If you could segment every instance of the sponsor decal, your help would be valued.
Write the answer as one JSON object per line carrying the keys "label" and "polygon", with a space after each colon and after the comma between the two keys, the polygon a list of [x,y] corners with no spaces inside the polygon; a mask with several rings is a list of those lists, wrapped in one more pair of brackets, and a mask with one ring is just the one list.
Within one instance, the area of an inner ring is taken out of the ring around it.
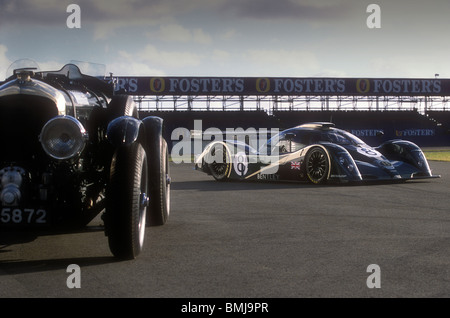
{"label": "sponsor decal", "polygon": [[168,78],[168,93],[185,94],[227,94],[240,93],[244,92],[244,79],[240,78]]}
{"label": "sponsor decal", "polygon": [[365,94],[369,92],[370,88],[370,83],[368,79],[358,79],[356,82],[356,88],[357,92],[362,93],[360,94]]}
{"label": "sponsor decal", "polygon": [[351,132],[354,135],[358,137],[375,137],[379,135],[381,133],[385,133],[381,130],[373,129],[352,129]]}
{"label": "sponsor decal", "polygon": [[426,137],[430,137],[435,136],[436,132],[435,133],[435,129],[405,129],[403,130],[397,130],[395,131],[395,135],[398,137],[411,137],[415,136]]}
{"label": "sponsor decal", "polygon": [[395,170],[394,166],[390,163],[392,162],[386,161],[380,160],[382,161],[379,161],[380,166],[390,170]]}
{"label": "sponsor decal", "polygon": [[155,93],[160,93],[164,91],[165,89],[165,82],[163,78],[157,77],[155,78],[151,78],[150,81],[150,90]]}
{"label": "sponsor decal", "polygon": [[306,79],[302,78],[274,78],[273,81],[273,87],[271,90],[272,93],[281,94],[302,93],[309,94],[309,93],[316,94],[328,94],[341,93],[345,91],[345,79],[317,78]]}
{"label": "sponsor decal", "polygon": [[411,94],[415,95],[420,94],[437,94],[441,93],[441,80],[421,79],[373,79],[373,93],[377,94],[399,94],[403,95],[407,94]]}
{"label": "sponsor decal", "polygon": [[291,169],[298,170],[300,170],[301,166],[301,163],[296,161],[297,162],[291,162]]}
{"label": "sponsor decal", "polygon": [[268,92],[270,89],[270,82],[268,78],[258,78],[256,81],[256,88],[257,92],[264,93]]}
{"label": "sponsor decal", "polygon": [[377,151],[373,149],[369,148],[361,147],[357,147],[357,152],[363,155],[370,157],[380,157],[383,155]]}
{"label": "sponsor decal", "polygon": [[[136,77],[115,77],[119,88],[127,88],[127,92],[136,95],[179,94],[195,94],[199,95],[220,94],[277,95],[291,94],[310,95],[366,95],[381,96],[388,95],[399,96],[403,95],[412,96],[447,96],[450,92],[450,79],[429,79],[359,78],[288,78],[262,77],[258,78],[250,77]],[[105,81],[111,81],[108,77]]]}
{"label": "sponsor decal", "polygon": [[247,155],[243,152],[239,152],[235,155],[234,159],[233,164],[236,174],[242,177],[246,175],[248,171],[248,160]]}
{"label": "sponsor decal", "polygon": [[345,175],[330,175],[331,178],[341,178],[342,179],[343,178],[347,178],[349,176]]}
{"label": "sponsor decal", "polygon": [[132,94],[137,92],[139,87],[138,84],[138,78],[132,77],[111,77],[113,78],[109,78],[106,80],[108,84],[114,84],[114,89],[116,92],[119,91],[124,91],[128,93],[128,94]]}
{"label": "sponsor decal", "polygon": [[279,175],[275,174],[265,174],[261,173],[257,175],[257,179],[260,180],[271,180],[278,181],[279,179]]}

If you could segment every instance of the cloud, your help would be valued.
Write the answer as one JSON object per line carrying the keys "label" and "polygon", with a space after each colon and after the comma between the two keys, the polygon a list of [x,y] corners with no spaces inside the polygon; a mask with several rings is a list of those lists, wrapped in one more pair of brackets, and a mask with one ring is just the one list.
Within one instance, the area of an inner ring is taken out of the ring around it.
{"label": "cloud", "polygon": [[231,29],[227,30],[223,33],[222,38],[226,40],[230,40],[234,38],[237,34],[237,33],[236,29]]}
{"label": "cloud", "polygon": [[319,70],[320,66],[319,60],[317,58],[312,52],[306,51],[294,51],[281,49],[277,50],[271,50],[268,49],[264,50],[249,50],[244,53],[244,59],[248,61],[248,63],[258,67],[257,73],[266,77],[268,73],[272,76],[282,75],[283,76],[309,76]]}
{"label": "cloud", "polygon": [[214,49],[211,55],[211,60],[216,63],[224,64],[224,63],[229,61],[231,57],[231,53],[227,51],[218,49]]}
{"label": "cloud", "polygon": [[222,3],[222,11],[227,14],[231,13],[239,18],[265,19],[302,19],[314,21],[318,20],[323,22],[334,21],[349,15],[354,11],[356,1],[347,0],[327,1],[295,0],[280,0],[276,1],[270,0],[248,0],[244,1],[238,0],[230,0]]}
{"label": "cloud", "polygon": [[[214,1],[202,0],[100,0],[79,0],[75,2],[80,6],[82,27],[93,24],[98,29],[96,37],[100,38],[112,30],[126,26],[141,25],[149,25],[175,23],[179,18],[188,14],[201,16],[199,12],[203,13],[205,18],[209,18],[216,22],[220,19],[223,23],[228,23],[234,19],[250,18],[262,20],[271,19],[299,19],[327,21],[334,21],[352,14],[362,4],[353,0],[320,1],[304,0],[280,0],[276,1],[270,0],[218,0]],[[65,25],[66,20],[70,13],[66,13],[68,5],[75,1],[68,0],[1,0],[0,5],[0,25],[6,26],[11,25],[36,24],[43,26]]]}
{"label": "cloud", "polygon": [[[74,1],[66,0],[61,1],[53,0],[2,0],[0,3],[0,24],[4,27],[14,26],[15,27],[26,27],[32,25],[47,26],[64,25],[65,27],[67,19],[72,13],[72,11],[68,12],[66,7]],[[80,3],[86,2],[81,11],[83,18],[85,19],[90,16],[91,9],[87,7],[90,2],[83,0],[77,2]]]}
{"label": "cloud", "polygon": [[210,35],[206,33],[200,28],[197,28],[192,31],[192,35],[193,42],[201,44],[208,44],[212,43],[212,40]]}
{"label": "cloud", "polygon": [[108,72],[111,72],[115,76],[164,76],[166,75],[164,71],[154,68],[152,68],[149,64],[131,61],[129,62],[120,61],[116,61],[108,66]]}
{"label": "cloud", "polygon": [[8,68],[12,62],[6,57],[7,47],[4,45],[0,44],[0,81],[4,80],[6,76],[6,73]]}
{"label": "cloud", "polygon": [[[179,0],[85,0],[79,0],[75,2],[80,6],[81,20],[81,29],[88,29],[92,31],[94,40],[109,38],[119,29],[126,27],[155,25],[174,21],[174,17],[191,11],[198,6],[206,5],[206,0],[185,1]],[[25,28],[34,25],[42,27],[53,27],[57,26],[66,27],[66,20],[72,12],[67,12],[67,6],[73,2],[72,0],[0,0],[0,26],[5,27]],[[191,36],[201,42],[208,41],[207,36],[200,30],[191,30]]]}
{"label": "cloud", "polygon": [[51,25],[65,21],[70,14],[66,12],[69,4],[75,3],[81,8],[81,16],[82,22],[89,23],[102,23],[106,22],[112,24],[116,22],[120,24],[124,22],[131,24],[152,24],[166,22],[168,18],[187,13],[197,9],[209,6],[210,1],[204,0],[192,0],[190,1],[178,0],[79,0],[75,1],[71,0],[0,0],[0,13],[1,23],[7,24],[11,23],[18,24],[29,23],[31,24],[38,23],[42,25]]}
{"label": "cloud", "polygon": [[119,51],[118,53],[119,59],[112,62],[107,65],[107,72],[112,72],[116,76],[128,76],[131,74],[134,76],[165,76],[165,72],[163,70],[152,67],[152,63],[139,61],[136,56],[131,53],[124,51]]}
{"label": "cloud", "polygon": [[147,45],[142,51],[137,54],[138,59],[146,62],[150,63],[155,66],[175,69],[178,68],[198,66],[200,65],[203,57],[201,55],[187,51],[162,51],[158,50],[155,46],[151,45]]}
{"label": "cloud", "polygon": [[[162,73],[194,74],[207,72],[212,75],[231,74],[275,76],[296,76],[341,73],[383,76],[390,74],[418,74],[420,68],[426,74],[442,73],[449,68],[445,52],[449,52],[449,44],[442,40],[442,31],[449,26],[446,17],[450,4],[449,0],[437,0],[430,3],[417,0],[380,1],[382,22],[381,30],[369,30],[366,26],[366,8],[370,1],[345,0],[188,0],[0,0],[0,66],[6,69],[13,58],[29,53],[32,58],[44,60],[74,58],[104,62],[125,74]],[[81,30],[67,31],[66,20],[70,13],[65,12],[70,3],[77,3],[81,9]],[[399,58],[406,53],[411,58]],[[0,79],[6,70],[0,69]]]}
{"label": "cloud", "polygon": [[445,57],[445,53],[439,58],[430,59],[428,56],[418,57],[414,55],[395,55],[380,57],[376,57],[369,60],[369,67],[376,76],[383,77],[389,76],[402,77],[422,77],[427,78],[434,77],[434,74],[438,73],[443,77],[447,76],[450,64]]}
{"label": "cloud", "polygon": [[147,37],[152,38],[156,38],[163,41],[168,42],[190,43],[189,42],[200,44],[208,44],[212,43],[212,39],[210,35],[206,33],[200,28],[189,29],[182,26],[178,24],[161,24],[159,30],[152,32],[146,32]]}

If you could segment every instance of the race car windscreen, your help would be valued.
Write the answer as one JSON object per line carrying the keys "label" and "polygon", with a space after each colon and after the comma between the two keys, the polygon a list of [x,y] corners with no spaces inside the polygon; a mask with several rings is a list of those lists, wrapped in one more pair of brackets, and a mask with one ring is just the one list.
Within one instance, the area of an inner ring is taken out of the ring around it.
{"label": "race car windscreen", "polygon": [[343,130],[338,129],[334,129],[323,133],[323,137],[324,141],[326,141],[340,145],[351,145],[358,146],[365,145],[366,143],[357,137]]}

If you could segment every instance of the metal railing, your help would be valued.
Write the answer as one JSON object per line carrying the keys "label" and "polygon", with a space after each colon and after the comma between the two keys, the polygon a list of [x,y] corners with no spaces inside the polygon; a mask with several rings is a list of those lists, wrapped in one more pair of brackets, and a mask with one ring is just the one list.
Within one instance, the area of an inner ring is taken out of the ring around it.
{"label": "metal railing", "polygon": [[228,96],[222,95],[206,96],[176,95],[165,95],[161,96],[135,96],[135,100],[140,111],[264,111],[271,115],[274,111],[416,111],[424,115],[427,111],[450,111],[448,96],[252,96],[232,95]]}

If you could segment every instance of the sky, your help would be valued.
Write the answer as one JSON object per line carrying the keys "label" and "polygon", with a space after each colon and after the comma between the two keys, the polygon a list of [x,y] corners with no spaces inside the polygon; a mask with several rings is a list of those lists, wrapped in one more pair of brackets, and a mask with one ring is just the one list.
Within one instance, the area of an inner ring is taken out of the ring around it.
{"label": "sky", "polygon": [[[450,1],[446,0],[276,0],[79,0],[0,0],[0,81],[5,78],[9,65],[16,60],[26,58],[34,59],[42,70],[56,70],[69,61],[74,60],[105,64],[107,75],[111,72],[117,76],[174,76],[299,77],[405,77],[434,78],[436,73],[441,78],[450,78]],[[68,10],[70,3],[79,5],[79,19],[74,19],[74,11]],[[380,19],[374,20],[376,11],[368,11],[369,4],[378,4]],[[67,20],[79,22],[79,28],[69,28]],[[370,28],[367,20],[379,22],[379,28]]]}

